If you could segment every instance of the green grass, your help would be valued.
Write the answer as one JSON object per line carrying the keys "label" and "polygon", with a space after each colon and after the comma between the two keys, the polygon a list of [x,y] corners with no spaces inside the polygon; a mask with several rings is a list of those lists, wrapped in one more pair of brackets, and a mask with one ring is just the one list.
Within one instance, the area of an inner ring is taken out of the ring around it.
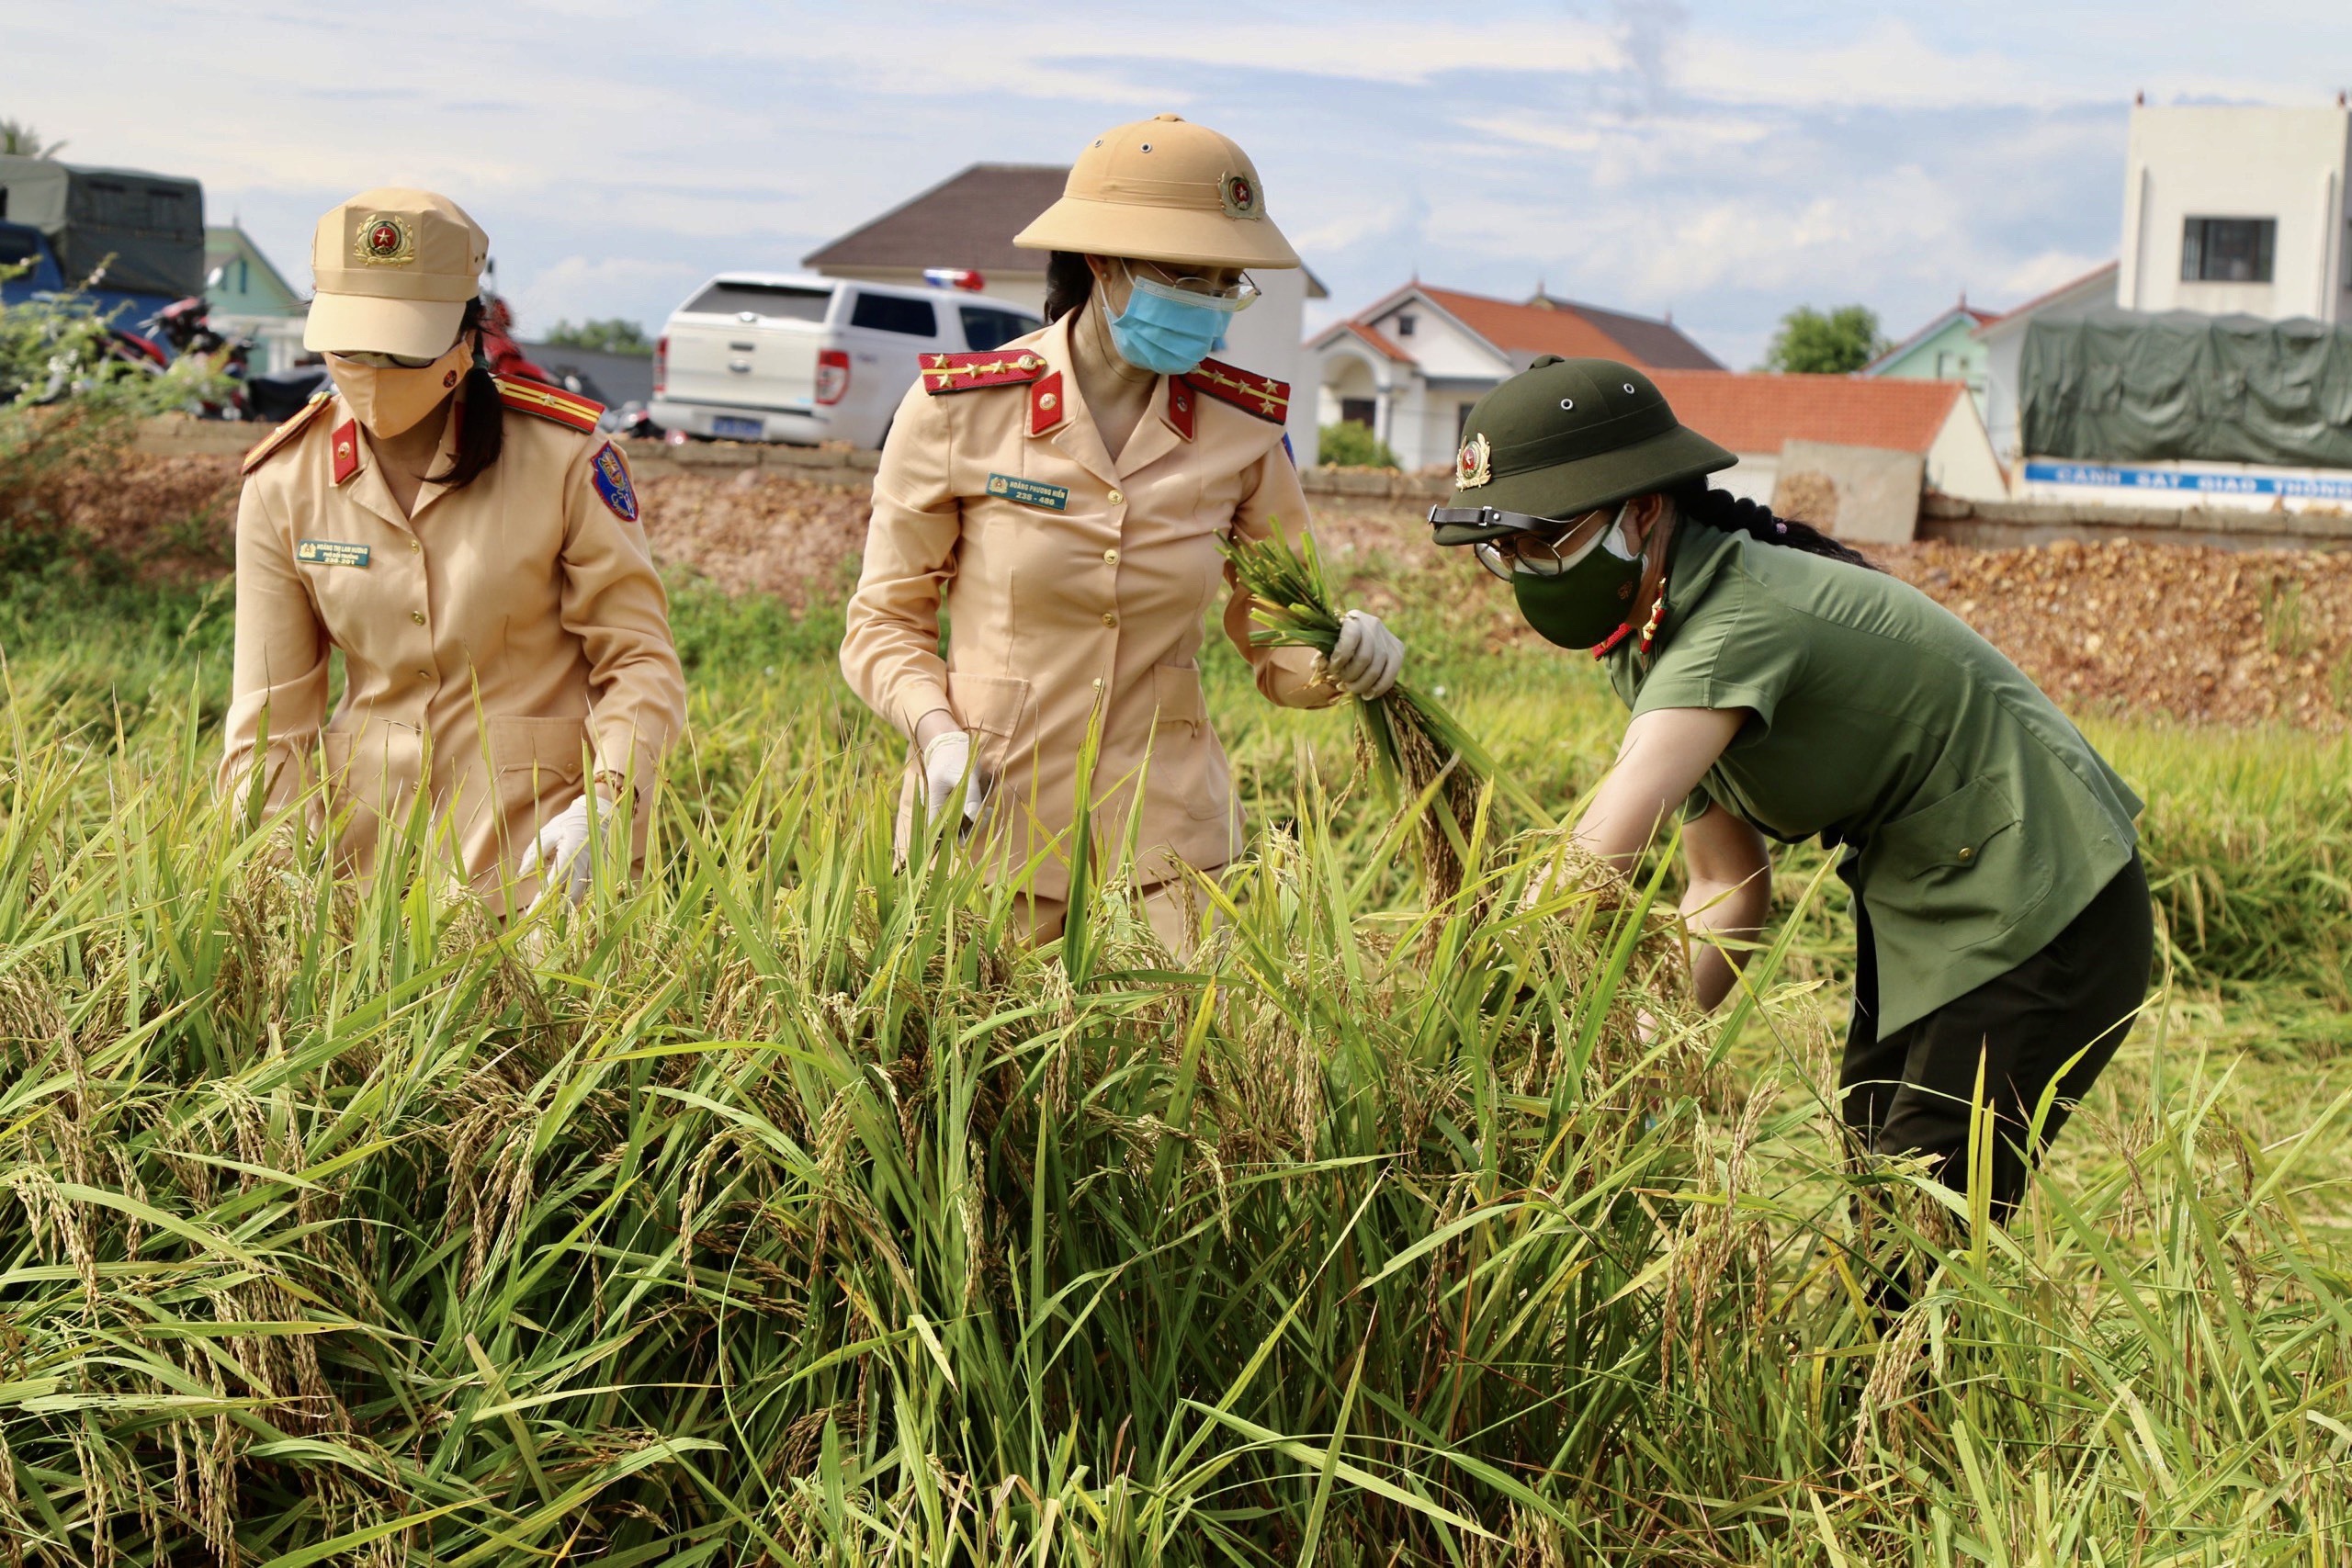
{"label": "green grass", "polygon": [[[1212,697],[1261,830],[1227,891],[1226,926],[1189,967],[1173,964],[1105,877],[1065,947],[1025,953],[1004,938],[1010,911],[943,846],[895,869],[888,832],[900,753],[831,674],[834,623],[682,591],[676,625],[695,679],[694,745],[678,758],[642,886],[603,886],[579,915],[501,930],[401,858],[366,892],[337,882],[300,836],[247,828],[208,798],[225,684],[226,604],[199,593],[96,583],[58,567],[0,586],[0,1562],[352,1563],[2328,1563],[2352,1552],[2352,1282],[2346,1281],[2346,743],[2094,723],[2093,736],[2150,800],[2149,852],[2170,929],[2172,989],[2102,1082],[2012,1229],[1951,1243],[1945,1195],[1906,1172],[1847,1173],[1823,1102],[1848,937],[1812,851],[1782,857],[1777,942],[1734,1016],[1702,1021],[1674,1001],[1679,945],[1657,908],[1577,897],[1521,908],[1545,851],[1498,809],[1459,901],[1419,908],[1402,826],[1352,773],[1346,723],[1260,705],[1229,652],[1210,656]],[[1439,584],[1399,580],[1417,671],[1540,799],[1566,806],[1598,776],[1622,721],[1589,663],[1477,647]],[[1883,1337],[1856,1294],[1857,1216],[1939,1259],[1925,1299]],[[1630,1027],[1643,1006],[1668,1022],[1650,1047]]]}

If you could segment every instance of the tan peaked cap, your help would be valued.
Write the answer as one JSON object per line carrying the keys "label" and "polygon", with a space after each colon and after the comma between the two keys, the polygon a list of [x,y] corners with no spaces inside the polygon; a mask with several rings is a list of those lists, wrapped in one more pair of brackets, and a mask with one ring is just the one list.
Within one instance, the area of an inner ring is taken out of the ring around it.
{"label": "tan peaked cap", "polygon": [[378,187],[349,197],[320,218],[314,234],[312,259],[316,293],[306,320],[303,342],[312,351],[438,357],[455,343],[467,302],[476,298],[488,251],[486,234],[459,206],[437,193],[401,187]]}
{"label": "tan peaked cap", "polygon": [[1293,268],[1302,262],[1266,212],[1256,167],[1235,141],[1211,129],[1166,114],[1109,130],[1092,140],[1072,166],[1062,197],[1013,239],[1016,246],[1213,266]]}

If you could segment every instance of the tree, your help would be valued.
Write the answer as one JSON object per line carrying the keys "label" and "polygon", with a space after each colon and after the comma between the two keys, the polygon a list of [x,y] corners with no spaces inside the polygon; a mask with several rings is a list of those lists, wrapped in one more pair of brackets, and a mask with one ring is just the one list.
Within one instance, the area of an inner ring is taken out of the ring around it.
{"label": "tree", "polygon": [[62,141],[44,143],[33,127],[27,123],[11,118],[0,118],[0,153],[38,158],[53,158],[66,144]]}
{"label": "tree", "polygon": [[1858,304],[1837,307],[1826,314],[1807,306],[1797,307],[1782,317],[1781,327],[1768,349],[1763,368],[1779,372],[1812,374],[1850,374],[1871,362],[1890,346],[1880,334],[1878,318],[1870,309]]}
{"label": "tree", "polygon": [[650,357],[654,347],[638,322],[619,318],[586,321],[575,326],[567,320],[560,320],[546,339],[548,344],[608,354]]}

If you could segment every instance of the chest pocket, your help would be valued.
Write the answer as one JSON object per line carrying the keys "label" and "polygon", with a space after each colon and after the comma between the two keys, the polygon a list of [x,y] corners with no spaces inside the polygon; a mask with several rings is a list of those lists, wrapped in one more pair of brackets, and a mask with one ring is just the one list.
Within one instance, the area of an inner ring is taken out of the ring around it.
{"label": "chest pocket", "polygon": [[1860,864],[1861,889],[1875,920],[1898,919],[1932,929],[1939,944],[1954,951],[1997,938],[2031,912],[2049,893],[2056,873],[2047,854],[2034,854],[2026,842],[2021,813],[1999,777],[1986,776],[1879,829]]}

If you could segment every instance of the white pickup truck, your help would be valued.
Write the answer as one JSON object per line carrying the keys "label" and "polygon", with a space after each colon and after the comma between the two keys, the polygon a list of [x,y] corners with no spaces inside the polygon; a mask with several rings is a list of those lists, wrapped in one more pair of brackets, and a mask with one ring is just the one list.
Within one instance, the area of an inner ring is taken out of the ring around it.
{"label": "white pickup truck", "polygon": [[954,289],[897,286],[796,275],[743,272],[722,274],[703,286],[671,315],[657,346],[650,417],[665,430],[702,438],[809,444],[840,439],[861,448],[878,447],[900,400],[916,378],[922,354],[989,350],[1041,326],[1036,314],[1012,302]]}

